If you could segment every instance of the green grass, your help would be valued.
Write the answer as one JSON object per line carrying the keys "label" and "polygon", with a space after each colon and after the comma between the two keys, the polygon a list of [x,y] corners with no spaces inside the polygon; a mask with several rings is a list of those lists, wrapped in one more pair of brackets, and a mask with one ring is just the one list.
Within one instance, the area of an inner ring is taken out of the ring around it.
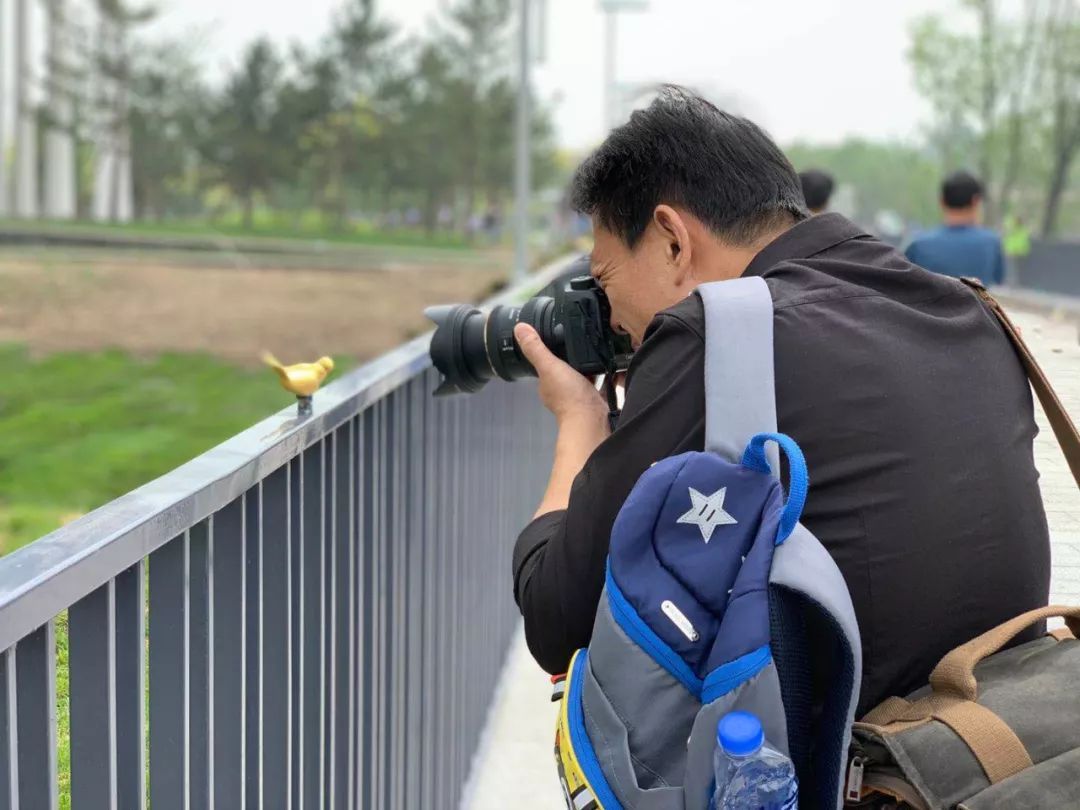
{"label": "green grass", "polygon": [[440,232],[430,235],[421,230],[402,229],[390,230],[359,224],[336,229],[323,223],[320,218],[308,216],[297,221],[271,212],[262,212],[256,218],[251,229],[244,227],[238,216],[229,216],[215,221],[195,220],[182,220],[117,224],[86,222],[39,222],[29,223],[11,220],[0,220],[0,227],[4,226],[76,233],[110,233],[135,236],[166,236],[262,238],[327,242],[344,245],[390,247],[422,247],[460,250],[472,247],[460,235],[450,232]]}
{"label": "green grass", "polygon": [[58,810],[70,810],[70,698],[68,614],[65,610],[55,618],[54,625],[56,654],[57,751],[58,797]]}
{"label": "green grass", "polygon": [[34,360],[20,347],[0,346],[0,515],[0,553],[6,553],[58,527],[66,518],[82,514],[164,473],[290,403],[290,396],[278,388],[276,380],[268,371],[238,369],[214,358],[197,355],[167,355],[143,361],[117,352],[91,354],[60,354]]}

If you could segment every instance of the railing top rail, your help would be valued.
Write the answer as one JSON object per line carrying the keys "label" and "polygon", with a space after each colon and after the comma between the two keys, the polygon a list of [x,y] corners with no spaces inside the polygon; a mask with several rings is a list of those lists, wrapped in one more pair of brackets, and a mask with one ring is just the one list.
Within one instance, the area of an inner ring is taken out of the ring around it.
{"label": "railing top rail", "polygon": [[[292,405],[159,478],[124,495],[48,535],[0,559],[0,650],[3,650],[179,534],[225,506],[330,431],[430,366],[430,333],[413,340],[328,384],[314,399],[312,415],[301,419]],[[519,285],[490,300],[485,305],[509,302],[531,293],[564,272],[572,256],[551,263]]]}

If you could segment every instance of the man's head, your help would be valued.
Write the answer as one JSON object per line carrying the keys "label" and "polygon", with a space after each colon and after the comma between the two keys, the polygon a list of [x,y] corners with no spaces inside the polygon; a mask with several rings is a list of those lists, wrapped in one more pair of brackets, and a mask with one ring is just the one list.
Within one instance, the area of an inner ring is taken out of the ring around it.
{"label": "man's head", "polygon": [[799,173],[799,179],[801,183],[804,199],[811,214],[820,214],[826,209],[834,187],[834,181],[831,175],[821,170],[811,169]]}
{"label": "man's head", "polygon": [[781,232],[807,216],[797,175],[779,148],[752,122],[723,112],[700,97],[676,87],[665,87],[648,108],[634,112],[628,123],[617,128],[577,170],[572,187],[573,207],[592,217],[595,242],[591,271],[611,299],[613,325],[629,333],[637,345],[655,314],[681,300],[701,282],[739,276],[759,249]]}
{"label": "man's head", "polygon": [[982,184],[973,174],[962,170],[950,174],[942,183],[941,201],[945,222],[952,225],[967,225],[976,224],[980,221],[983,190]]}

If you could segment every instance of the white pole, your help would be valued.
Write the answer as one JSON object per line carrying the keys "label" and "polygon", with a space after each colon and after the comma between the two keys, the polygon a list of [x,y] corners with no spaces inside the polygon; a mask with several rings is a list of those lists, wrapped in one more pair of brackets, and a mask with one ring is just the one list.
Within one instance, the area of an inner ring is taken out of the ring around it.
{"label": "white pole", "polygon": [[610,131],[616,124],[616,74],[615,69],[616,61],[617,11],[613,8],[608,8],[605,12],[604,61],[604,110],[605,118],[604,123],[605,131]]}
{"label": "white pole", "polygon": [[48,6],[48,101],[51,123],[45,138],[45,214],[52,219],[71,219],[75,217],[75,164],[74,145],[71,133],[70,64],[65,51],[68,45],[68,22],[63,0],[51,0]]}
{"label": "white pole", "polygon": [[514,279],[519,282],[526,276],[528,269],[528,250],[530,187],[530,65],[530,0],[520,0],[519,67],[515,138],[515,190]]}
{"label": "white pole", "polygon": [[30,98],[29,88],[32,80],[29,61],[29,47],[31,35],[29,0],[16,0],[14,32],[15,36],[15,101],[16,105],[15,158],[15,213],[19,218],[36,218],[38,211],[36,124]]}
{"label": "white pole", "polygon": [[7,29],[5,22],[5,15],[7,4],[4,0],[0,0],[0,216],[5,216],[9,213],[10,191],[7,159],[8,159],[7,121],[8,111],[7,106],[8,94],[6,65],[8,50],[6,41]]}

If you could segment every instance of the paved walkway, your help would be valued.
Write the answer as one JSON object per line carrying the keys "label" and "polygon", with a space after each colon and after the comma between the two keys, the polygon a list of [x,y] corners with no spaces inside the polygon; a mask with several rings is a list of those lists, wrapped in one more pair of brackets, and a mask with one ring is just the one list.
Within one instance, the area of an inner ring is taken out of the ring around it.
{"label": "paved walkway", "polygon": [[[551,704],[548,678],[531,659],[520,631],[509,657],[485,744],[479,753],[472,789],[465,803],[465,810],[501,810],[508,807],[530,810],[558,810],[564,806],[555,773],[552,748],[556,704]],[[1040,431],[1035,450],[1053,543],[1052,603],[1080,604],[1080,495],[1042,412],[1037,408]],[[1075,421],[1080,419],[1080,347],[1076,326],[1037,315],[1012,313]]]}

